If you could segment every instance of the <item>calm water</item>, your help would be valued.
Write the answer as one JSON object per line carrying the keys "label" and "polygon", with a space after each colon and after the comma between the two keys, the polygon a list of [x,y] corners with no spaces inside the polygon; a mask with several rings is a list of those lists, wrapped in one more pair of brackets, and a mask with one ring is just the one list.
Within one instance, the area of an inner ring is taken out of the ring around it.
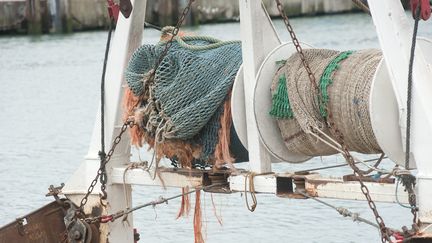
{"label": "calm water", "polygon": [[[2,192],[0,196],[0,226],[43,205],[52,199],[43,197],[49,185],[65,182],[78,166],[86,154],[96,113],[99,96],[99,83],[106,37],[106,32],[88,32],[62,36],[22,37],[0,37],[0,148],[0,183]],[[204,195],[204,221],[207,242],[369,242],[379,242],[378,231],[369,226],[355,223],[343,218],[336,212],[311,200],[293,200],[277,198],[273,195],[258,195],[258,208],[253,214],[246,209],[243,196],[238,193],[231,195],[214,195],[217,214],[222,216],[223,226],[218,225],[211,203],[210,195]],[[300,40],[318,47],[344,50],[379,47],[371,19],[363,14],[344,15],[295,19],[292,22]],[[142,242],[193,242],[192,216],[187,219],[174,220],[180,201],[174,201],[169,204],[142,210],[135,214],[135,225],[141,233]],[[239,23],[228,23],[204,26],[188,30],[201,34],[211,35],[224,39],[239,39]],[[395,227],[410,223],[410,216],[407,210],[393,204],[377,203],[379,210],[388,225]],[[179,189],[164,190],[154,187],[134,187],[134,204],[150,201],[160,196],[179,194]],[[273,166],[276,171],[284,171],[332,164],[343,161],[335,156],[321,160],[317,159],[301,165],[279,164]],[[326,200],[336,205],[343,205],[369,219],[374,219],[365,202]],[[159,34],[151,29],[145,32],[145,42],[156,42]],[[431,23],[420,25],[422,36],[432,37]],[[276,20],[276,26],[282,38],[288,41],[288,35],[281,22]],[[324,172],[329,175],[339,175],[350,172],[346,169],[334,169]]]}

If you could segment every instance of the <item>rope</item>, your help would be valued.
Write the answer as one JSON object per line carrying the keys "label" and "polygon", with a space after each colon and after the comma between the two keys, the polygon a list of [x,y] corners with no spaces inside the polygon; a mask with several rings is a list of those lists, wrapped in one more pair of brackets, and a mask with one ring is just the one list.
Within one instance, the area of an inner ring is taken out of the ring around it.
{"label": "rope", "polygon": [[[186,49],[194,51],[200,51],[209,50],[221,47],[221,46],[233,44],[241,44],[241,41],[234,40],[228,41],[222,41],[213,37],[209,36],[177,36],[173,39],[178,42],[180,46]],[[188,41],[204,41],[209,42],[212,44],[200,45],[192,45],[185,42]],[[166,43],[166,41],[160,41],[157,45],[162,45]]]}
{"label": "rope", "polygon": [[[110,19],[108,35],[106,45],[104,57],[103,68],[101,80],[100,94],[101,115],[100,120],[101,118],[101,149],[99,152],[100,161],[101,165],[103,165],[106,159],[105,144],[105,79],[107,63],[110,46],[111,39],[113,27],[115,20],[112,18]],[[101,189],[102,195],[101,199],[107,199],[107,194],[105,190],[105,186],[107,182],[107,174],[104,166],[101,166],[102,172],[100,176]]]}
{"label": "rope", "polygon": [[[253,212],[256,209],[257,203],[256,193],[254,183],[254,178],[257,176],[270,175],[275,173],[273,172],[257,173],[253,172],[249,172],[245,174],[245,179],[244,183],[245,185],[244,189],[245,197],[245,202],[247,207],[249,211]],[[249,184],[249,191],[251,195],[252,201],[253,199],[253,204],[251,205],[249,205],[247,193],[248,192],[247,188],[248,183]],[[246,182],[248,182],[248,178],[249,179],[249,183]]]}
{"label": "rope", "polygon": [[[347,166],[350,164],[345,163],[344,164],[330,165],[332,166],[319,167],[310,169],[302,170],[294,172],[296,174],[300,174],[302,173],[314,171],[321,170],[336,168],[341,167]],[[387,159],[387,157],[383,157],[382,159],[381,157],[379,158],[371,159],[363,161],[365,163],[379,161],[385,159]],[[353,164],[356,164],[363,163],[358,161]]]}
{"label": "rope", "polygon": [[[358,169],[359,172],[363,175],[369,174],[370,172],[375,171],[382,174],[393,174],[394,170],[390,171],[382,169],[377,168],[377,167],[381,162],[385,155],[383,152],[380,157],[377,161],[374,166],[369,165],[364,161],[360,159],[355,156],[351,155],[356,162],[353,165],[360,163],[369,168],[369,170],[365,171]],[[326,145],[334,149],[343,155],[347,152],[343,150],[341,144],[336,141],[319,129],[315,129],[315,131],[319,132],[336,145],[337,146],[335,146],[331,144],[327,141],[316,134],[314,133],[310,133]]]}
{"label": "rope", "polygon": [[412,81],[413,71],[413,67],[415,52],[416,43],[416,39],[420,17],[420,8],[421,4],[419,4],[416,11],[412,41],[411,51],[410,56],[408,76],[407,99],[407,115],[406,126],[407,124],[406,133],[406,139],[405,168],[409,170],[410,150],[410,142],[411,114],[412,92],[412,87],[413,79]]}
{"label": "rope", "polygon": [[398,194],[398,187],[400,182],[400,178],[397,178],[395,193],[396,202],[402,207],[412,209],[412,206],[407,206],[403,204],[399,201]]}
{"label": "rope", "polygon": [[[257,204],[257,202],[254,184],[254,178],[257,174],[254,172],[250,172],[246,174],[245,179],[245,199],[246,205],[248,209],[250,212],[254,212],[256,208]],[[253,202],[254,203],[250,206],[248,201],[247,190],[247,181],[249,177],[249,189]]]}
{"label": "rope", "polygon": [[206,190],[210,189],[214,187],[222,187],[228,185],[228,183],[220,183],[211,185],[207,186],[204,186],[198,187],[193,190],[180,194],[166,198],[160,196],[158,199],[153,201],[136,206],[129,209],[127,208],[125,209],[109,215],[104,215],[90,218],[86,218],[85,221],[88,223],[94,223],[98,222],[101,223],[105,223],[112,222],[119,218],[138,210],[149,206],[153,206],[154,207],[160,204],[167,203],[172,200],[194,193],[198,191]]}
{"label": "rope", "polygon": [[[143,162],[136,163],[132,162],[128,164],[123,173],[123,179],[122,177],[123,183],[123,188],[124,194],[125,204],[128,210],[130,205],[129,198],[130,194],[126,187],[126,174],[128,170],[130,170],[140,168],[148,172],[149,167],[148,166],[148,162],[146,161],[141,161]],[[122,221],[126,221],[127,219],[127,215],[126,214]]]}
{"label": "rope", "polygon": [[354,213],[349,210],[349,209],[342,207],[337,207],[333,205],[319,199],[311,196],[304,191],[295,191],[298,193],[306,197],[307,198],[313,199],[313,200],[326,206],[334,209],[340,214],[345,217],[350,217],[355,222],[360,222],[365,223],[378,229],[379,229],[379,226],[375,223],[362,217],[361,217],[359,213]]}
{"label": "rope", "polygon": [[101,97],[101,101],[100,99],[101,105],[101,118],[100,116],[101,122],[101,151],[99,152],[102,160],[104,156],[105,158],[105,121],[104,117],[105,107],[105,80],[106,70],[111,39],[112,32],[112,28],[114,21],[112,18],[109,24],[109,29],[108,34],[105,51],[104,58],[102,75],[101,80],[101,91],[100,89]]}

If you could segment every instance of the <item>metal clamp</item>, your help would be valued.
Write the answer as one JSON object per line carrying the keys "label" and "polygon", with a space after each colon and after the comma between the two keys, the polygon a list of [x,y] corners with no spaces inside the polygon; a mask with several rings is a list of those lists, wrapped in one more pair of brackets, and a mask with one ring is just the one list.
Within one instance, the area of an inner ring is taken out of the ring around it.
{"label": "metal clamp", "polygon": [[92,238],[92,231],[89,225],[84,221],[77,218],[76,215],[78,211],[78,207],[75,206],[71,201],[67,200],[63,203],[69,206],[69,207],[64,218],[64,220],[67,232],[68,239],[70,243],[90,243]]}

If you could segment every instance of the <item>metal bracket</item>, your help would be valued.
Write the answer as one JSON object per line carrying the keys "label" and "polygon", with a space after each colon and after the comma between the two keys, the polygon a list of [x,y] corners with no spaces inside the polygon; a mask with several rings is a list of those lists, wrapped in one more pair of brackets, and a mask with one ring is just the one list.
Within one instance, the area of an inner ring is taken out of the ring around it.
{"label": "metal bracket", "polygon": [[60,204],[59,205],[63,206],[64,205],[64,201],[61,200],[58,195],[62,193],[62,191],[61,191],[65,184],[63,183],[61,183],[61,185],[57,187],[55,187],[52,185],[48,188],[48,192],[45,196],[47,197],[52,196],[54,197],[56,202]]}
{"label": "metal bracket", "polygon": [[92,230],[89,224],[88,224],[84,221],[77,218],[76,215],[79,209],[72,202],[68,200],[67,199],[64,203],[65,206],[69,206],[69,208],[66,213],[64,220],[67,232],[68,239],[70,243],[90,243],[92,238]]}

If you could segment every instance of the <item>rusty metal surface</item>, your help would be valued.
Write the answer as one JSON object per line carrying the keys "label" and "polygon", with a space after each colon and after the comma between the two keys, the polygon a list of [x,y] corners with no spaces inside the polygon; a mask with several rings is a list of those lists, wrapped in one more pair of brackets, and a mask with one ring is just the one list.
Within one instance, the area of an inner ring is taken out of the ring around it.
{"label": "rusty metal surface", "polygon": [[1,228],[0,229],[0,243],[52,243],[66,242],[66,230],[63,219],[65,215],[64,209],[55,201],[43,207]]}
{"label": "rusty metal surface", "polygon": [[432,237],[429,237],[425,238],[414,238],[407,242],[410,243],[431,243],[432,241]]}
{"label": "rusty metal surface", "polygon": [[[382,178],[376,179],[369,177],[361,176],[361,181],[366,182],[371,182],[384,183],[393,184],[395,183],[395,179],[393,178]],[[359,181],[359,176],[351,175],[347,175],[343,176],[343,181]]]}
{"label": "rusty metal surface", "polygon": [[122,13],[125,18],[129,18],[130,15],[132,11],[133,7],[130,0],[120,0],[120,12]]}

